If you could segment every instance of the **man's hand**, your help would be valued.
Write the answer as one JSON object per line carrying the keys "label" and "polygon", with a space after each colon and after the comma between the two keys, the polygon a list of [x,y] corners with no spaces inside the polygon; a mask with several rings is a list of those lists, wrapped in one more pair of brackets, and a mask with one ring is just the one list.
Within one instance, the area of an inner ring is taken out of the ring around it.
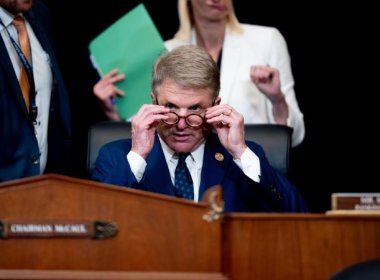
{"label": "man's hand", "polygon": [[171,110],[161,105],[150,105],[144,104],[133,118],[131,122],[132,126],[132,146],[131,150],[139,155],[145,159],[153,147],[155,135],[155,131],[161,120],[167,118],[166,114]]}
{"label": "man's hand", "polygon": [[235,159],[239,159],[247,147],[245,143],[244,123],[244,119],[242,115],[227,104],[218,105],[207,108],[205,118],[207,122],[212,124],[214,127],[222,144],[229,152]]}

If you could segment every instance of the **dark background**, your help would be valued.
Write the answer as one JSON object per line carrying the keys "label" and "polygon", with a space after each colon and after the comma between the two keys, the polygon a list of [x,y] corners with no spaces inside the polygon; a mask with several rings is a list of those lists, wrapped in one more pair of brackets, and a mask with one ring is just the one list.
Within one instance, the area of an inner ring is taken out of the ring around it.
{"label": "dark background", "polygon": [[[330,209],[330,197],[332,192],[375,192],[380,190],[377,180],[378,155],[377,110],[378,89],[376,75],[378,71],[377,54],[379,49],[376,43],[375,17],[371,15],[372,8],[356,3],[354,6],[335,4],[333,9],[328,1],[297,4],[290,1],[235,1],[234,6],[238,19],[243,23],[273,26],[279,29],[286,39],[291,57],[297,98],[305,119],[306,135],[304,142],[291,151],[290,179],[302,192],[312,212],[323,212]],[[66,0],[45,0],[52,12],[58,56],[72,102],[74,158],[74,176],[88,178],[85,169],[87,148],[86,144],[88,127],[95,122],[105,119],[91,89],[99,77],[89,61],[88,43],[111,24],[139,3],[144,3],[164,40],[171,39],[178,27],[177,0],[148,0],[144,1],[126,0],[93,1],[80,3]]]}

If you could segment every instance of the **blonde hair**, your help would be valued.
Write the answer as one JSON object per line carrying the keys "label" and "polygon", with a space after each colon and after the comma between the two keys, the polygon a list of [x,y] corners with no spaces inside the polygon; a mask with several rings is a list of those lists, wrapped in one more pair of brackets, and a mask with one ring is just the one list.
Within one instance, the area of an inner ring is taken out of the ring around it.
{"label": "blonde hair", "polygon": [[[192,20],[192,14],[190,14],[191,10],[189,8],[190,0],[178,0],[178,6],[179,26],[179,30],[175,33],[174,38],[184,40],[190,40],[191,36],[191,31],[193,23]],[[230,11],[228,15],[227,24],[232,31],[238,33],[242,33],[243,29],[235,14],[234,9],[232,4]]]}

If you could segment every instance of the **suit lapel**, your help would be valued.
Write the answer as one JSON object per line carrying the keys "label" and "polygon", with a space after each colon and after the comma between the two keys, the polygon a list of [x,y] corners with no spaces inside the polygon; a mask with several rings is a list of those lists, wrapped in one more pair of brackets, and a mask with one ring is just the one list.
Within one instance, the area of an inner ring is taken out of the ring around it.
{"label": "suit lapel", "polygon": [[52,50],[52,48],[44,30],[41,26],[40,22],[36,18],[33,12],[33,11],[30,12],[25,14],[25,16],[28,20],[28,21],[32,28],[34,32],[34,33],[45,52],[49,54],[49,56],[51,56]]}
{"label": "suit lapel", "polygon": [[[53,83],[56,76],[56,67],[57,63],[55,59],[53,47],[52,48],[51,42],[47,36],[47,34],[43,27],[41,26],[42,22],[39,21],[37,17],[33,11],[28,12],[30,13],[25,14],[25,18],[26,17],[34,32],[34,33],[38,40],[43,50],[45,51],[49,58],[49,64],[52,72],[53,78]],[[51,92],[54,93],[54,91]]]}
{"label": "suit lapel", "polygon": [[225,175],[226,166],[231,164],[231,157],[225,149],[220,143],[218,139],[216,134],[212,133],[205,145],[205,149],[201,176],[201,180],[199,192],[199,200],[201,200],[203,195],[206,190],[213,186],[221,183]]}
{"label": "suit lapel", "polygon": [[147,164],[146,169],[144,175],[144,184],[147,189],[157,193],[161,193],[170,195],[174,196],[174,188],[170,176],[169,170],[167,165],[157,133],[156,133],[154,145],[152,150],[149,154],[146,160]]}

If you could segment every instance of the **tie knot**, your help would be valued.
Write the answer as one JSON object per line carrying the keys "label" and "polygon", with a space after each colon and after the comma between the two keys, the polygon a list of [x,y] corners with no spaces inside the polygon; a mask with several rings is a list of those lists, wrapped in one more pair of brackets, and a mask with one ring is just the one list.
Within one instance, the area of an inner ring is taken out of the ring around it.
{"label": "tie knot", "polygon": [[16,28],[19,33],[20,30],[24,30],[26,29],[25,25],[25,21],[24,21],[23,17],[22,17],[18,15],[14,18],[12,24],[13,22],[13,24]]}
{"label": "tie knot", "polygon": [[184,163],[187,157],[190,153],[178,153],[178,161],[179,165],[180,163]]}

